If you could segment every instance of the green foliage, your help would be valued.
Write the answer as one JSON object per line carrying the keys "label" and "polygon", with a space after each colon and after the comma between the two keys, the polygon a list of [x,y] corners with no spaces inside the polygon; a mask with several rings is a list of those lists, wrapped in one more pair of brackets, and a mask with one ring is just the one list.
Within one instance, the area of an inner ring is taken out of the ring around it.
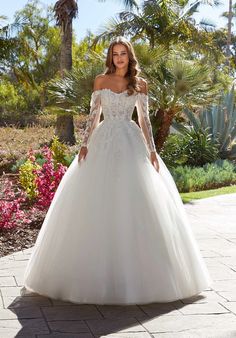
{"label": "green foliage", "polygon": [[190,129],[185,135],[183,139],[183,150],[187,158],[186,164],[192,166],[201,166],[207,163],[210,163],[214,161],[218,158],[218,150],[217,145],[212,139],[210,135],[207,130],[198,130]]}
{"label": "green foliage", "polygon": [[187,165],[183,166],[179,166],[175,168],[171,168],[171,172],[179,191],[184,192],[198,191],[216,188],[229,185],[236,184],[236,170],[234,165],[230,161],[224,160],[218,160],[215,162],[210,164],[206,164],[202,167],[195,167],[193,168]]}
{"label": "green foliage", "polygon": [[192,128],[190,129],[185,128],[184,134],[172,134],[168,137],[160,154],[163,159],[168,167],[174,167],[178,165],[203,166],[204,164],[214,162],[218,157],[218,150],[217,143],[213,141],[210,135],[207,130],[196,130]]}
{"label": "green foliage", "polygon": [[175,110],[176,114],[184,107],[195,107],[201,105],[205,105],[215,99],[219,91],[219,85],[213,83],[213,71],[209,66],[196,60],[187,59],[183,52],[178,51],[174,48],[170,51],[164,53],[164,51],[157,48],[151,52],[152,63],[148,65],[144,68],[144,75],[148,78],[150,94],[155,106],[162,110]]}
{"label": "green foliage", "polygon": [[58,137],[54,135],[53,140],[52,138],[52,143],[50,147],[50,148],[52,151],[53,160],[55,161],[55,164],[60,163],[61,163],[64,165],[68,165],[66,156],[67,146],[60,142]]}
{"label": "green foliage", "polygon": [[188,159],[183,148],[184,140],[183,141],[183,136],[179,134],[170,134],[164,144],[164,146],[161,151],[160,154],[161,157],[165,163],[169,168],[174,167],[180,165],[184,165],[187,161]]}
{"label": "green foliage", "polygon": [[24,164],[21,165],[19,169],[19,180],[21,185],[25,191],[30,200],[35,199],[37,195],[36,186],[36,177],[34,173],[33,174],[33,170],[41,168],[39,167],[41,166],[36,163],[34,163],[29,159],[27,159]]}
{"label": "green foliage", "polygon": [[[184,112],[190,123],[192,128],[195,133],[203,133],[203,130],[208,130],[210,136],[213,142],[218,145],[219,156],[224,159],[225,158],[233,159],[236,158],[236,109],[235,100],[234,87],[232,87],[231,91],[222,96],[218,105],[213,105],[203,109],[197,117],[190,109],[185,109]],[[188,133],[188,127],[176,122],[173,122],[173,127],[177,130],[183,134]]]}
{"label": "green foliage", "polygon": [[23,98],[18,92],[16,88],[12,83],[7,80],[1,80],[0,83],[0,117],[4,117],[8,115],[13,113],[13,112],[21,110],[25,108],[25,106]]}
{"label": "green foliage", "polygon": [[77,69],[73,69],[71,72],[67,72],[63,78],[59,78],[51,81],[48,87],[48,92],[50,99],[50,104],[47,109],[47,111],[64,114],[65,112],[74,114],[88,111],[91,97],[91,93],[93,88],[93,84],[95,76],[103,71],[103,63],[101,60],[97,60],[97,62],[92,62],[88,63],[82,67]]}
{"label": "green foliage", "polygon": [[[22,10],[16,12],[14,24],[17,25],[17,30],[15,33],[15,44],[8,51],[8,55],[4,58],[0,59],[0,68],[7,74],[14,74],[14,84],[18,83],[18,95],[20,95],[24,110],[32,113],[44,108],[47,98],[45,94],[48,81],[58,72],[59,67],[60,45],[60,33],[59,29],[51,26],[50,23],[53,17],[52,10],[48,7],[45,11],[45,6],[43,7],[37,0],[33,0],[28,2]],[[23,108],[18,106],[14,108],[22,112]],[[12,75],[8,80],[13,82]]]}

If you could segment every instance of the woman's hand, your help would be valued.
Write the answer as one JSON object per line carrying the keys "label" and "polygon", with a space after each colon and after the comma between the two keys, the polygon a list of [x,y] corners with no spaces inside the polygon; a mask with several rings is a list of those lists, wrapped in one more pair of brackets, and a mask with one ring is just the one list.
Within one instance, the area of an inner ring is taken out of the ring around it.
{"label": "woman's hand", "polygon": [[87,154],[88,150],[87,146],[82,146],[79,153],[78,158],[78,162],[79,162],[83,159],[85,159]]}
{"label": "woman's hand", "polygon": [[160,168],[159,166],[159,162],[158,160],[156,151],[152,151],[150,154],[150,158],[151,162],[157,171],[158,173]]}

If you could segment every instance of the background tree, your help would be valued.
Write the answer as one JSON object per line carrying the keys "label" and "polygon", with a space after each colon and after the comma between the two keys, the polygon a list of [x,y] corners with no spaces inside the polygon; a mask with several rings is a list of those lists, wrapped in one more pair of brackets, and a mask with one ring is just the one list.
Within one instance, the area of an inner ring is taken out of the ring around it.
{"label": "background tree", "polygon": [[[61,29],[61,43],[60,66],[61,76],[64,76],[65,71],[70,71],[72,68],[72,23],[73,19],[77,16],[78,10],[77,2],[74,0],[60,0],[55,3],[54,10],[57,24]],[[59,138],[60,141],[71,144],[75,143],[74,127],[73,116],[69,113],[65,112],[57,115],[56,128],[56,134]]]}
{"label": "background tree", "polygon": [[[17,106],[23,118],[27,115],[31,115],[43,110],[47,101],[46,89],[48,81],[55,76],[59,69],[59,58],[60,36],[59,29],[50,25],[53,20],[52,8],[41,7],[36,0],[28,2],[22,10],[16,12],[13,26],[18,27],[14,32],[14,38],[9,35],[4,36],[5,41],[3,43],[8,47],[3,51],[1,50],[2,57],[0,57],[0,67],[2,71],[2,75],[0,80],[6,89],[11,87],[7,85],[6,81],[9,81],[15,88],[15,90],[18,94],[22,104]],[[7,104],[6,107],[12,106],[11,104]]]}

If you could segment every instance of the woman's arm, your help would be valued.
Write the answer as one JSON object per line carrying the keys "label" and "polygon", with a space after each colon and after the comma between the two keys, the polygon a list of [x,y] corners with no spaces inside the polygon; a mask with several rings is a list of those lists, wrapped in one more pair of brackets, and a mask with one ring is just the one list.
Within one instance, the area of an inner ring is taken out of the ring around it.
{"label": "woman's arm", "polygon": [[101,95],[100,90],[103,77],[103,75],[98,75],[95,79],[93,88],[93,92],[91,97],[90,106],[90,113],[87,121],[83,139],[82,144],[82,146],[87,147],[88,143],[93,131],[97,126],[99,123],[102,109],[101,106]]}
{"label": "woman's arm", "polygon": [[144,79],[140,79],[140,83],[139,83],[141,90],[141,92],[137,94],[138,98],[137,99],[136,108],[137,106],[138,120],[139,124],[143,133],[150,152],[156,152],[156,149],[153,137],[152,128],[152,127],[149,116],[148,96],[148,92],[147,83]]}

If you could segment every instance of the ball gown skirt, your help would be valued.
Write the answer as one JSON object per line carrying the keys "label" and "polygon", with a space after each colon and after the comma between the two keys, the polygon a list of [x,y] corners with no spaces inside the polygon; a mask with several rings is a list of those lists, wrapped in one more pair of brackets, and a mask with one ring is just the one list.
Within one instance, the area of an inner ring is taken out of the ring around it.
{"label": "ball gown skirt", "polygon": [[155,302],[168,302],[193,296],[208,288],[212,281],[194,237],[173,178],[159,155],[160,170],[159,174],[150,162],[148,149],[141,130],[133,120],[105,117],[94,130],[91,135],[86,159],[78,163],[78,154],[74,159],[62,179],[51,204],[39,233],[24,275],[24,286],[30,291],[56,299],[86,304],[145,304]]}

